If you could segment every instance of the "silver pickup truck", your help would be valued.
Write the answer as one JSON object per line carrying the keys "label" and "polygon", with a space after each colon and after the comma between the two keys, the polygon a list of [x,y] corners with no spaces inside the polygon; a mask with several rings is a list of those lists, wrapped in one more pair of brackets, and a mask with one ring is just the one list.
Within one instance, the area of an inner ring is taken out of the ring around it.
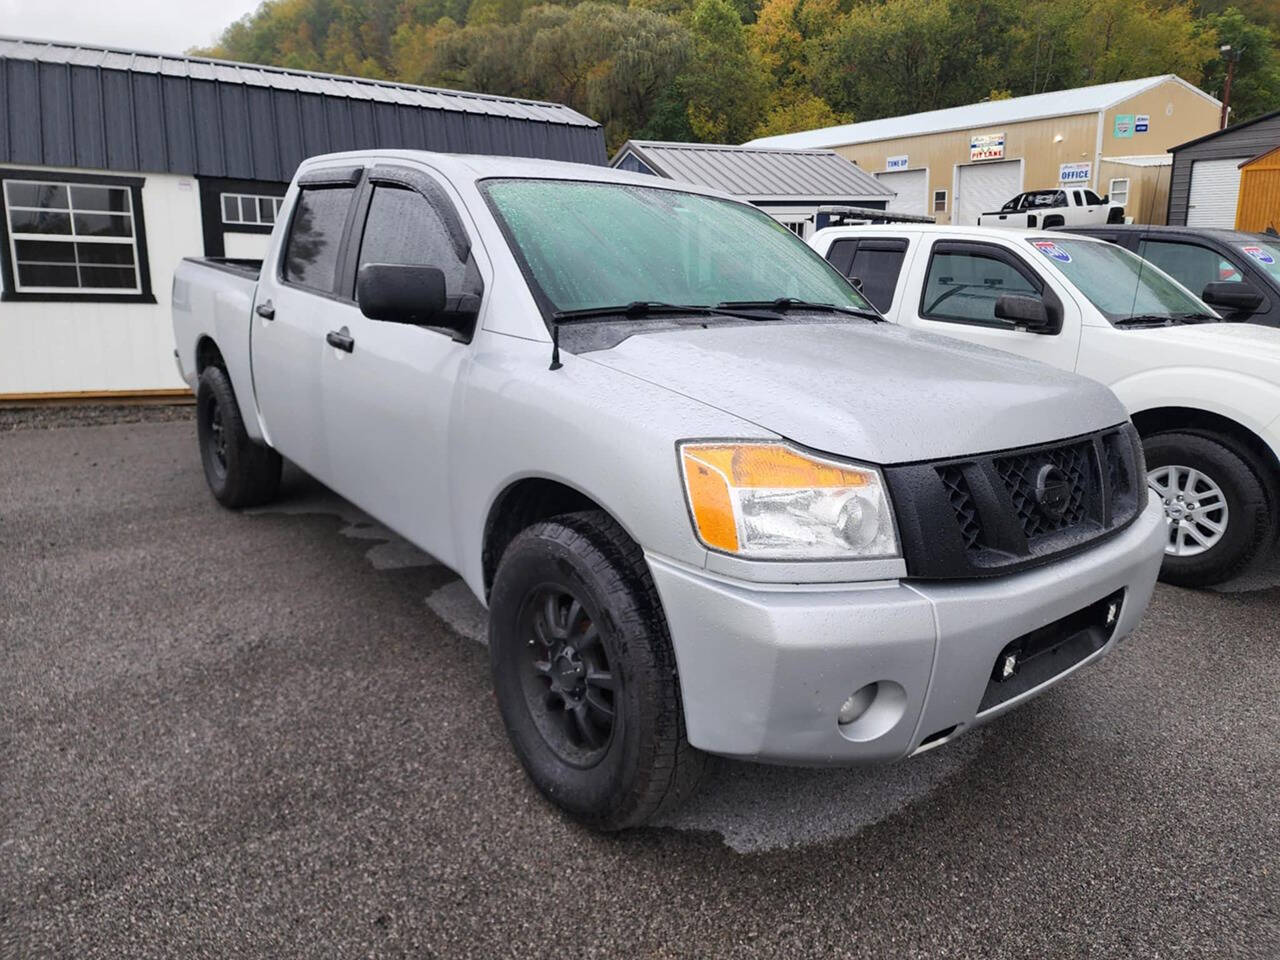
{"label": "silver pickup truck", "polygon": [[1166,541],[1163,510],[1147,493],[1141,447],[1122,406],[1106,387],[1044,365],[887,324],[846,280],[786,229],[749,205],[665,181],[606,169],[538,161],[385,151],[318,157],[299,168],[262,264],[188,260],[174,279],[173,316],[181,373],[197,392],[200,453],[215,498],[231,508],[267,502],[277,491],[283,455],[457,572],[488,608],[495,696],[515,751],[538,788],[570,814],[605,830],[641,824],[688,796],[709,753],[782,763],[843,764],[896,760],[936,746],[1022,702],[1109,650],[1136,625],[1149,600]]}

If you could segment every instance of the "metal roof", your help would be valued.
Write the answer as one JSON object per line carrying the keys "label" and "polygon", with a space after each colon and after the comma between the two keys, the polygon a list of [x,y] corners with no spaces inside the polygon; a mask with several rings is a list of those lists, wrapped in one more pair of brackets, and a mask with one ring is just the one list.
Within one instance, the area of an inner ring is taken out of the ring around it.
{"label": "metal roof", "polygon": [[1172,166],[1172,158],[1168,153],[1157,155],[1140,155],[1118,156],[1113,157],[1103,156],[1100,162],[1113,163],[1139,167]]}
{"label": "metal roof", "polygon": [[598,123],[563,105],[216,60],[0,36],[0,162],[137,171],[157,171],[285,182],[305,156],[359,148],[411,148],[455,152],[543,157],[599,164],[605,160],[603,133]]}
{"label": "metal roof", "polygon": [[829,150],[796,150],[727,145],[630,140],[620,148],[610,164],[615,167],[630,153],[664,177],[711,188],[746,199],[757,200],[810,200],[891,199],[896,193],[850,161]]}
{"label": "metal roof", "polygon": [[997,126],[1037,119],[1101,112],[1167,81],[1175,82],[1199,94],[1216,105],[1220,105],[1219,101],[1178,77],[1171,74],[979,103],[752,140],[746,145],[799,148],[834,147],[965,129]]}

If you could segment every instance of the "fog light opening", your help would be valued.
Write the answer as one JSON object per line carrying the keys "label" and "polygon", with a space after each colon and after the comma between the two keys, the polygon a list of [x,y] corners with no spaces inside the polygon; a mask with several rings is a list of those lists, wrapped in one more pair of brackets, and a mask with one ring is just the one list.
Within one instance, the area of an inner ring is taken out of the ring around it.
{"label": "fog light opening", "polygon": [[874,700],[878,687],[878,682],[865,685],[850,696],[842,705],[838,714],[838,724],[843,727],[853,723],[863,716]]}

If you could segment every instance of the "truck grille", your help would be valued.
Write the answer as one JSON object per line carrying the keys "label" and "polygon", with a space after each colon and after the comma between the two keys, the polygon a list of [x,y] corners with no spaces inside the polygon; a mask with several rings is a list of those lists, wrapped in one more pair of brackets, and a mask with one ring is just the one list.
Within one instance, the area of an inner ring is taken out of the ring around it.
{"label": "truck grille", "polygon": [[1137,516],[1146,490],[1140,440],[1131,425],[1126,425],[1052,444],[942,462],[887,468],[886,473],[893,495],[909,575],[921,578],[952,578],[992,576],[1034,566],[1088,546],[1123,529]]}

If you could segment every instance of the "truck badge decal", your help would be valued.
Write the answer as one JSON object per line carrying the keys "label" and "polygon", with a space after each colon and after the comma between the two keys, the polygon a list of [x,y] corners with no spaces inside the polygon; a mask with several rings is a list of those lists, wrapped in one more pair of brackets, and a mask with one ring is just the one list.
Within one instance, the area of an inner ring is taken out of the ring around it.
{"label": "truck badge decal", "polygon": [[1061,263],[1068,263],[1072,262],[1070,254],[1065,250],[1057,246],[1055,242],[1046,240],[1040,240],[1038,241],[1033,241],[1033,245],[1042,253],[1047,257]]}
{"label": "truck badge decal", "polygon": [[1071,489],[1069,480],[1063,471],[1053,464],[1045,464],[1038,472],[1036,480],[1036,500],[1043,512],[1052,519],[1061,519],[1071,499]]}
{"label": "truck badge decal", "polygon": [[1243,252],[1258,261],[1264,264],[1271,265],[1276,262],[1274,256],[1269,253],[1259,246],[1253,245],[1247,245],[1242,247]]}

